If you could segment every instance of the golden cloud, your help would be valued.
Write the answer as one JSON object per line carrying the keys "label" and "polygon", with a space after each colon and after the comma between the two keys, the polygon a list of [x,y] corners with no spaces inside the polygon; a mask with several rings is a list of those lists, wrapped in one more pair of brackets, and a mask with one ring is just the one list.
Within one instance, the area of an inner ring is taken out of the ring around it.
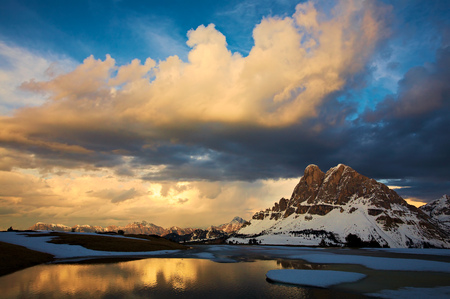
{"label": "golden cloud", "polygon": [[298,5],[295,14],[291,17],[280,18],[274,17],[264,19],[253,30],[254,45],[247,57],[228,51],[225,36],[212,24],[189,31],[187,44],[192,48],[185,63],[175,55],[157,63],[149,58],[143,64],[138,60],[133,60],[129,65],[117,66],[114,59],[107,55],[104,61],[89,57],[73,71],[42,82],[31,80],[22,84],[22,89],[49,94],[47,103],[39,107],[17,110],[14,116],[1,118],[0,142],[20,144],[76,153],[90,153],[89,149],[82,146],[58,140],[65,130],[135,130],[135,134],[147,136],[162,126],[182,126],[201,123],[248,124],[253,126],[274,127],[287,126],[315,116],[320,106],[328,95],[343,88],[347,78],[362,69],[382,35],[384,29],[382,20],[383,10],[366,2],[344,1],[334,8],[332,17],[321,14],[310,2]]}

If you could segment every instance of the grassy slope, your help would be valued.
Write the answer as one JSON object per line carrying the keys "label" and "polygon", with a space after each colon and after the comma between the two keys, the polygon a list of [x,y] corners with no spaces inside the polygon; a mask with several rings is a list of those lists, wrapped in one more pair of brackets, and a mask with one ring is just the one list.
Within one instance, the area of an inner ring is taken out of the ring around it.
{"label": "grassy slope", "polygon": [[[80,245],[88,249],[101,251],[124,252],[138,252],[164,250],[187,249],[187,247],[177,243],[170,241],[158,236],[128,235],[126,236],[140,238],[144,240],[140,240],[125,238],[112,237],[105,235],[87,235],[66,233],[54,232],[46,234],[28,234],[32,243],[32,238],[36,238],[46,236],[51,236],[56,237],[49,242],[59,244]],[[54,260],[53,255],[28,249],[24,247],[3,242],[0,242],[0,276],[4,275],[29,267],[39,264],[49,262]]]}
{"label": "grassy slope", "polygon": [[55,236],[49,243],[60,244],[79,245],[91,250],[121,252],[132,252],[149,251],[164,250],[187,249],[185,246],[165,239],[157,236],[126,235],[126,236],[142,238],[143,240],[132,239],[128,238],[113,237],[105,235],[88,235],[67,233],[55,232],[47,234],[38,234],[40,235],[29,234],[30,237],[51,236]]}
{"label": "grassy slope", "polygon": [[2,242],[0,242],[0,276],[8,274],[16,271],[22,269],[33,266],[39,264],[49,262],[53,260],[53,255],[36,251],[31,250],[21,246]]}

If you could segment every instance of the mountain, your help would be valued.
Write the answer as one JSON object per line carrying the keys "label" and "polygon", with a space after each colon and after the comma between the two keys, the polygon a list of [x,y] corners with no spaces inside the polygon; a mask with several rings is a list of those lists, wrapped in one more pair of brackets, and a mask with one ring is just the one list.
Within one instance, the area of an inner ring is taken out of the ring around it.
{"label": "mountain", "polygon": [[184,235],[189,234],[195,231],[197,229],[191,228],[183,228],[175,226],[174,226],[167,229],[166,230],[164,234],[165,235],[169,234],[170,233],[181,235]]}
{"label": "mountain", "polygon": [[207,229],[215,229],[219,231],[222,231],[226,233],[232,233],[240,229],[247,221],[246,221],[240,217],[237,217],[237,216],[233,218],[233,220],[227,223],[217,226],[212,226]]}
{"label": "mountain", "polygon": [[[114,232],[117,228],[117,230],[122,230],[127,234],[146,234],[151,235],[151,234],[160,236],[165,234],[167,230],[163,228],[152,223],[149,223],[145,221],[140,222],[142,223],[136,222],[132,223],[125,226],[114,227]],[[112,226],[109,226],[107,229],[111,231]]]}
{"label": "mountain", "polygon": [[209,226],[206,230],[200,229],[196,229],[192,231],[185,234],[182,234],[174,232],[168,234],[163,237],[173,241],[180,242],[200,242],[209,240],[213,240],[222,239],[223,242],[229,235],[240,229],[244,225],[248,222],[243,219],[239,217],[234,217],[232,221],[218,226]]}
{"label": "mountain", "polygon": [[315,165],[309,165],[294,190],[290,199],[281,198],[273,207],[256,213],[252,218],[249,225],[242,228],[228,241],[235,243],[288,244],[298,245],[359,246],[394,247],[450,247],[449,238],[449,233],[436,224],[431,218],[419,209],[406,203],[396,192],[390,189],[385,185],[358,173],[349,166],[340,164],[324,173]]}
{"label": "mountain", "polygon": [[103,232],[108,231],[103,228],[104,227],[99,226],[83,225],[76,225],[71,228],[71,231],[78,232]]}
{"label": "mountain", "polygon": [[450,196],[446,195],[444,195],[439,199],[435,200],[425,205],[420,207],[420,211],[421,210],[433,219],[436,220],[445,225],[450,229]]}
{"label": "mountain", "polygon": [[86,232],[117,232],[121,230],[128,234],[139,234],[156,235],[163,236],[169,233],[176,232],[184,234],[192,232],[195,229],[187,228],[189,229],[184,229],[176,227],[172,227],[167,229],[162,227],[146,221],[136,222],[128,224],[124,226],[119,226],[111,225],[104,228],[100,226],[82,225],[76,225],[72,227],[67,226],[60,224],[48,224],[39,222],[29,228],[29,229],[34,230],[42,230],[63,231]]}
{"label": "mountain", "polygon": [[68,226],[61,224],[48,224],[40,222],[38,222],[28,229],[35,230],[45,230],[60,231],[64,231],[68,232],[71,231],[72,228]]}
{"label": "mountain", "polygon": [[[184,228],[173,226],[169,228],[165,228],[146,221],[130,223],[124,226],[118,226],[112,225],[105,228],[100,226],[82,225],[76,225],[72,227],[60,224],[48,224],[39,222],[28,229],[35,230],[70,231],[79,232],[117,232],[121,230],[128,234],[141,234],[167,236],[174,240],[195,240],[212,239],[227,236],[242,227],[242,225],[247,222],[239,217],[235,217],[231,222],[216,227],[212,226],[206,230],[190,228]],[[180,238],[180,236],[185,236],[187,237]]]}

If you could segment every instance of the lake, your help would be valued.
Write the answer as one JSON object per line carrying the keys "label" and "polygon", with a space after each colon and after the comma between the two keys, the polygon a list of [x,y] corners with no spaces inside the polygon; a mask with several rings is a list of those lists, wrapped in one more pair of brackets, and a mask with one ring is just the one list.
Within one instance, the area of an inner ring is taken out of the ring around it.
{"label": "lake", "polygon": [[[338,297],[353,298],[363,298],[364,293],[373,292],[388,288],[414,287],[431,288],[450,285],[450,274],[438,272],[392,271],[373,270],[359,265],[309,263],[303,260],[279,258],[285,252],[327,252],[331,255],[336,255],[336,252],[310,249],[288,249],[273,247],[273,249],[266,247],[198,246],[188,252],[179,252],[170,258],[165,257],[106,263],[77,264],[70,263],[40,265],[0,277],[1,298],[171,298],[175,297],[190,298],[334,298]],[[355,283],[347,283],[326,289],[286,285],[267,281],[265,275],[270,269],[317,269],[349,271],[367,274],[367,278]]]}

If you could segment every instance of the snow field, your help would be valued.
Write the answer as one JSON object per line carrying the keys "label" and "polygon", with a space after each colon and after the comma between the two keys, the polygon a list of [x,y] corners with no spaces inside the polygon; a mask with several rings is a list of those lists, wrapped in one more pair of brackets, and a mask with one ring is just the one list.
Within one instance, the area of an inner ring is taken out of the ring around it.
{"label": "snow field", "polygon": [[[383,210],[385,214],[392,218],[397,218],[396,213],[403,214],[402,218],[405,223],[397,223],[395,228],[386,228],[381,224],[376,221],[378,216],[370,216],[368,210],[371,209],[380,209],[370,204],[370,200],[366,198],[354,198],[346,205],[337,205],[336,208],[324,216],[304,214],[293,214],[286,218],[282,218],[278,220],[270,220],[271,211],[269,216],[262,220],[252,219],[249,225],[238,231],[238,234],[251,235],[260,235],[255,238],[263,244],[280,245],[304,245],[309,246],[313,245],[318,246],[322,240],[322,237],[296,236],[290,233],[292,231],[315,230],[322,230],[333,232],[337,239],[341,242],[345,242],[345,237],[350,234],[358,235],[364,241],[371,241],[373,237],[382,245],[386,244],[392,248],[403,248],[408,247],[407,243],[412,241],[413,244],[420,244],[423,242],[428,242],[438,247],[448,247],[449,243],[441,240],[433,239],[430,240],[425,236],[420,233],[421,229],[418,223],[421,221],[405,207],[397,204],[392,204],[392,210]],[[231,238],[230,240],[244,244],[248,244],[248,239],[242,238]],[[306,216],[310,216],[307,220]]]}
{"label": "snow field", "polygon": [[[128,256],[140,256],[145,255],[152,256],[177,252],[180,250],[169,250],[138,252],[124,252],[102,251],[91,250],[78,245],[58,244],[46,243],[55,237],[44,236],[46,237],[27,237],[28,233],[6,232],[2,232],[0,235],[0,241],[22,246],[32,250],[48,253],[53,255],[57,258],[66,258],[89,257]],[[115,236],[119,238],[124,236]],[[85,233],[89,235],[93,233]],[[41,233],[48,233],[47,231]],[[98,236],[100,235],[96,234],[94,235]],[[38,233],[32,233],[35,234],[40,234]]]}

